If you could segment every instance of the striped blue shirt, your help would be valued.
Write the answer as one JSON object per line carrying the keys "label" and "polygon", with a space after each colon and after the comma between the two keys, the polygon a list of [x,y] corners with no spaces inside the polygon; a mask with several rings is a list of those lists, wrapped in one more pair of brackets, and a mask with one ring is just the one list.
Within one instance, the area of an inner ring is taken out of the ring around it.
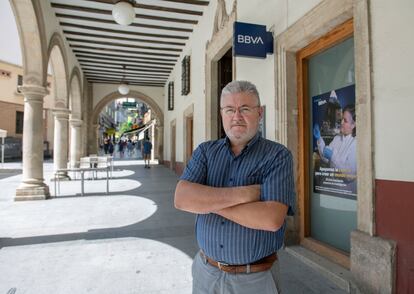
{"label": "striped blue shirt", "polygon": [[[203,143],[198,146],[180,179],[214,187],[224,187],[260,184],[261,190],[261,201],[277,201],[288,205],[288,215],[294,214],[295,199],[292,156],[289,150],[281,144],[264,139],[257,134],[247,145],[238,156],[234,156],[228,138]],[[277,251],[283,244],[284,234],[286,223],[276,232],[252,229],[240,225],[214,213],[198,214],[196,218],[196,235],[199,246],[207,256],[215,260],[231,264],[245,264],[254,262]]]}

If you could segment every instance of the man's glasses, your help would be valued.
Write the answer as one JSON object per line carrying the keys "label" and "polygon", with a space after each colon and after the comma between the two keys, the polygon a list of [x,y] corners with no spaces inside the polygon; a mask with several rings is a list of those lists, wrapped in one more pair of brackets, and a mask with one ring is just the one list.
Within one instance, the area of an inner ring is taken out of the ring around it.
{"label": "man's glasses", "polygon": [[241,115],[246,116],[247,116],[252,114],[254,109],[259,107],[261,106],[242,106],[237,108],[228,106],[229,107],[222,107],[221,110],[226,116],[233,116],[236,114],[237,110]]}

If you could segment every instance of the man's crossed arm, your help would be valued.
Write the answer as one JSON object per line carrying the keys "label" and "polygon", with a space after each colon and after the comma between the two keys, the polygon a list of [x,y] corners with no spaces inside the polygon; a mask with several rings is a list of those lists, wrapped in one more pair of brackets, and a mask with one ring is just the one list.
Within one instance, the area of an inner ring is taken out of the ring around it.
{"label": "man's crossed arm", "polygon": [[277,231],[283,224],[288,209],[287,205],[281,203],[276,201],[260,201],[260,185],[255,185],[232,187],[212,187],[182,180],[177,185],[175,193],[175,207],[178,209],[199,214],[215,213],[246,227],[263,230],[272,231]]}

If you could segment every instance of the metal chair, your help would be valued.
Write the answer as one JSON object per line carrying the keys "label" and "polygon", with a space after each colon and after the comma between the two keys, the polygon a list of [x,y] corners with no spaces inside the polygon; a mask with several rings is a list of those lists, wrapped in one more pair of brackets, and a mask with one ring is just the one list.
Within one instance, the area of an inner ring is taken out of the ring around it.
{"label": "metal chair", "polygon": [[91,164],[90,159],[89,157],[82,157],[81,156],[80,161],[79,167],[83,169],[91,168]]}
{"label": "metal chair", "polygon": [[[106,156],[99,156],[98,158],[97,156],[96,167],[97,168],[106,168],[110,167],[110,162],[109,164],[108,157]],[[98,179],[97,173],[98,175],[98,171],[96,171],[96,176]]]}

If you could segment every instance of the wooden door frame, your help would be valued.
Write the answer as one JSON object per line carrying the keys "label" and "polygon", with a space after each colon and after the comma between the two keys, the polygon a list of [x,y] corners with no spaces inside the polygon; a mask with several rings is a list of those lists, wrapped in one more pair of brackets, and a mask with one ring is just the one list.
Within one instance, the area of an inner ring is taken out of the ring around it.
{"label": "wooden door frame", "polygon": [[303,216],[300,220],[300,231],[299,233],[301,246],[302,245],[322,255],[347,268],[350,268],[350,263],[349,254],[314,239],[310,238],[310,201],[309,188],[310,180],[309,176],[310,160],[309,152],[310,144],[310,136],[308,131],[310,127],[309,122],[310,106],[308,92],[308,62],[309,58],[339,43],[352,36],[354,32],[353,19],[350,19],[332,30],[325,35],[314,41],[304,48],[298,51],[296,55],[297,90],[298,104],[298,162],[299,166],[298,171],[298,188],[299,210],[303,212]]}
{"label": "wooden door frame", "polygon": [[194,129],[191,130],[191,135],[189,132],[189,120],[193,120],[194,114],[194,104],[189,105],[184,112],[183,117],[184,126],[183,139],[183,159],[184,165],[185,167],[191,157],[193,151],[194,143]]}
{"label": "wooden door frame", "polygon": [[176,142],[177,144],[176,137],[176,119],[175,119],[171,121],[170,126],[170,140],[171,144],[170,149],[170,168],[175,171],[176,167]]}

